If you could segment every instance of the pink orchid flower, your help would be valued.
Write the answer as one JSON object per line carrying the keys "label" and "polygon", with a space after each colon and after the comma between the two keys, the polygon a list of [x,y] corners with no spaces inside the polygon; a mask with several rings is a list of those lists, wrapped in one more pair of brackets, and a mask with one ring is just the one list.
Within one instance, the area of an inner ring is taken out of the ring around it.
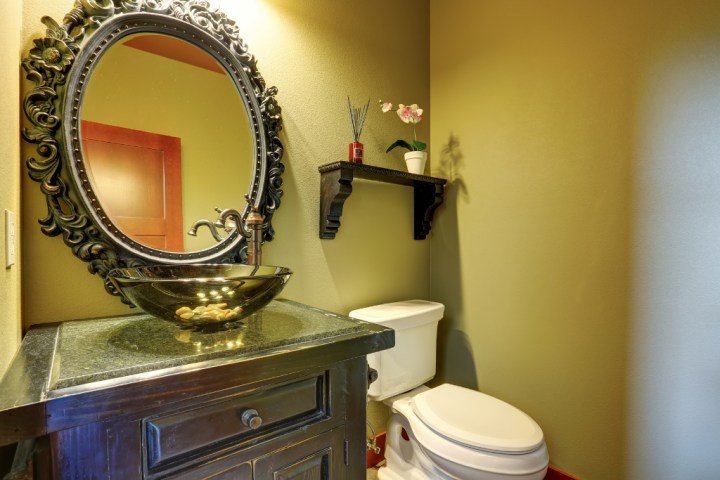
{"label": "pink orchid flower", "polygon": [[422,119],[423,110],[418,108],[417,104],[406,106],[399,103],[397,113],[400,119],[405,123],[411,124],[415,124],[419,123]]}
{"label": "pink orchid flower", "polygon": [[[416,103],[408,106],[398,103],[397,114],[401,121],[412,126],[413,140],[410,142],[400,139],[396,141],[387,148],[386,153],[397,147],[405,148],[410,151],[424,151],[427,146],[424,142],[418,140],[416,134],[416,124],[422,120],[423,109],[420,109]],[[394,109],[392,102],[384,102],[381,100],[379,101],[383,113],[386,113]]]}

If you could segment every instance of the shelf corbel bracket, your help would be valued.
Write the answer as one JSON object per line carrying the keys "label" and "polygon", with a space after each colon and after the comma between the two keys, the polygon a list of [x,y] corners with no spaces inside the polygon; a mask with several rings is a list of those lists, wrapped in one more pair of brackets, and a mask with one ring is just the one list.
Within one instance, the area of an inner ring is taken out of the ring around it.
{"label": "shelf corbel bracket", "polygon": [[334,239],[340,226],[340,218],[345,200],[352,192],[352,182],[355,177],[362,179],[411,187],[414,189],[414,239],[419,240],[425,239],[431,228],[432,218],[437,207],[442,204],[446,179],[410,173],[374,166],[341,161],[317,167],[321,175],[320,190],[320,239]]}
{"label": "shelf corbel bracket", "polygon": [[440,184],[416,182],[414,186],[414,240],[424,240],[431,230],[431,224],[435,210],[439,206],[443,203],[444,185]]}
{"label": "shelf corbel bracket", "polygon": [[319,234],[321,239],[334,239],[340,226],[340,219],[345,201],[352,192],[353,170],[348,168],[338,168],[340,169],[330,171],[323,173],[321,177],[320,194],[320,230]]}

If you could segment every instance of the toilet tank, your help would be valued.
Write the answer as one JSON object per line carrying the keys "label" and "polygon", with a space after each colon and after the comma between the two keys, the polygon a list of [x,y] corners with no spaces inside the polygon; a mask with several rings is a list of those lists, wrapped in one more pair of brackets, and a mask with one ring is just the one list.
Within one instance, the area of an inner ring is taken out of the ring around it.
{"label": "toilet tank", "polygon": [[410,390],[421,385],[434,377],[436,370],[436,352],[437,326],[444,313],[444,304],[421,300],[411,300],[384,304],[363,308],[350,312],[350,317],[385,326],[395,330],[395,346],[390,349],[367,355],[368,365],[378,371],[378,379],[369,386],[368,397],[373,400],[378,401]]}

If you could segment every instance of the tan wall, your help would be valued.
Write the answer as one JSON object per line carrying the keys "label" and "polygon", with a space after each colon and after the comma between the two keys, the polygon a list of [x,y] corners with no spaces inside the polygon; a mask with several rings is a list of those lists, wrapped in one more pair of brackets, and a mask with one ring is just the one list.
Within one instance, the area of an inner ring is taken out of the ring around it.
{"label": "tan wall", "polygon": [[[20,83],[21,21],[22,4],[17,2],[4,2],[3,13],[0,18],[0,85],[4,86],[0,90],[0,167],[0,263],[0,340],[0,379],[4,373],[18,346],[21,334],[20,277],[20,224],[22,218],[20,208],[20,141],[19,137],[20,115],[19,93]],[[17,222],[16,229],[17,238],[15,245],[17,264],[9,269],[5,268],[6,245],[5,240],[5,209],[15,213]]]}
{"label": "tan wall", "polygon": [[[346,104],[348,94],[356,105],[371,98],[371,108],[363,136],[367,163],[402,169],[401,152],[388,156],[383,151],[395,138],[408,135],[399,120],[382,116],[375,104],[380,97],[428,106],[429,98],[427,45],[428,41],[427,3],[407,0],[390,3],[374,0],[359,8],[354,4],[324,0],[301,2],[286,0],[274,2],[227,2],[218,5],[236,20],[251,51],[259,60],[259,67],[268,84],[279,87],[278,101],[283,109],[286,171],[282,204],[273,221],[278,238],[265,246],[265,262],[288,266],[296,271],[283,296],[340,312],[374,303],[429,295],[429,243],[412,240],[412,191],[408,188],[358,181],[353,186],[353,195],[346,203],[338,238],[329,242],[318,240],[319,164],[346,159],[351,133]],[[24,316],[25,325],[75,318],[83,318],[127,312],[125,307],[105,293],[100,281],[87,273],[86,268],[58,238],[47,238],[40,233],[34,220],[44,215],[44,205],[36,184],[25,179],[23,205],[27,221],[23,232],[27,269],[24,278],[25,307],[32,311]],[[60,19],[72,6],[73,1],[26,0],[24,46],[44,31],[38,19],[45,14]],[[382,18],[401,18],[416,26],[413,37],[395,28],[388,28]],[[427,138],[428,122],[419,131]]]}
{"label": "tan wall", "polygon": [[442,326],[440,378],[478,388],[519,406],[539,422],[547,437],[552,463],[586,480],[620,479],[711,478],[720,474],[720,464],[706,447],[718,444],[716,396],[718,356],[702,335],[720,338],[715,315],[718,281],[717,260],[718,188],[718,81],[720,77],[720,10],[716,2],[553,2],[431,1],[431,157],[443,157],[433,167],[451,178],[446,207],[440,212],[432,241],[431,297],[448,305]]}

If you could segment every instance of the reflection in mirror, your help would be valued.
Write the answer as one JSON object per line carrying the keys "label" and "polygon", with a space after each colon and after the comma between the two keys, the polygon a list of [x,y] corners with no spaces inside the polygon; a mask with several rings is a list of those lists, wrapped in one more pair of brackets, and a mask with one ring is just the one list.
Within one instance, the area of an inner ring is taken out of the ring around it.
{"label": "reflection in mirror", "polygon": [[209,248],[217,243],[209,229],[199,229],[196,237],[186,234],[197,220],[216,217],[214,209],[242,205],[252,177],[254,165],[254,146],[245,106],[232,80],[214,58],[203,50],[179,38],[155,33],[141,33],[128,36],[108,49],[98,61],[88,83],[81,105],[81,133],[83,153],[94,189],[103,208],[117,227],[126,235],[141,244],[164,251],[191,252]]}

